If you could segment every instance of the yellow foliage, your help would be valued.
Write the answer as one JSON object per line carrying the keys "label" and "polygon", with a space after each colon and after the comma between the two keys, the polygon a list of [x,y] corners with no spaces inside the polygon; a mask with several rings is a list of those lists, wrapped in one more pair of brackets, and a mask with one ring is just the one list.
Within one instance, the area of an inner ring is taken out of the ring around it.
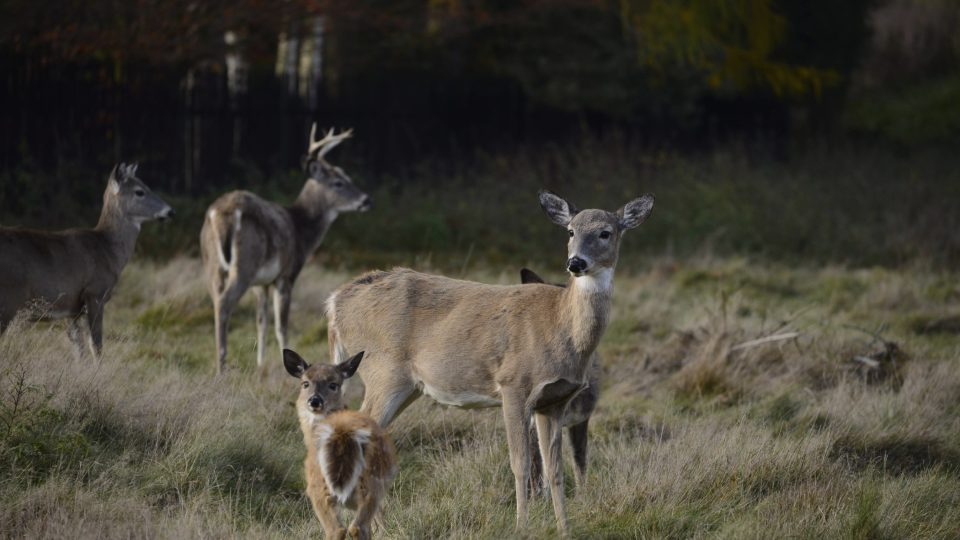
{"label": "yellow foliage", "polygon": [[838,73],[808,66],[800,66],[772,60],[776,48],[784,39],[787,27],[785,19],[773,9],[773,0],[620,0],[619,12],[625,29],[635,37],[639,62],[654,72],[664,72],[679,65],[700,73],[708,86],[714,89],[730,88],[740,90],[756,87],[766,87],[779,96],[798,97],[811,95],[819,98],[824,87],[839,80]]}

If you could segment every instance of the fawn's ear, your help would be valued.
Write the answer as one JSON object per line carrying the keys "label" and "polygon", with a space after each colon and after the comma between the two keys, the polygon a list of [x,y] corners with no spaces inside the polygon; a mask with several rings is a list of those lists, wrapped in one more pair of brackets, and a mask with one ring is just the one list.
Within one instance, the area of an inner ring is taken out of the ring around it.
{"label": "fawn's ear", "polygon": [[559,226],[566,227],[578,212],[575,206],[552,192],[543,190],[539,192],[539,199],[541,206],[551,220]]}
{"label": "fawn's ear", "polygon": [[654,203],[654,196],[651,194],[647,194],[629,202],[617,212],[621,229],[624,230],[635,228],[644,222],[652,210]]}
{"label": "fawn's ear", "polygon": [[351,378],[357,370],[364,355],[364,351],[361,351],[345,362],[341,363],[337,367],[340,371],[344,379]]}
{"label": "fawn's ear", "polygon": [[522,268],[520,272],[521,280],[521,284],[540,283],[545,283],[543,279],[537,274],[531,270],[526,268]]}
{"label": "fawn's ear", "polygon": [[294,377],[299,378],[305,373],[309,366],[295,351],[288,349],[283,349],[283,361],[286,369],[289,374]]}

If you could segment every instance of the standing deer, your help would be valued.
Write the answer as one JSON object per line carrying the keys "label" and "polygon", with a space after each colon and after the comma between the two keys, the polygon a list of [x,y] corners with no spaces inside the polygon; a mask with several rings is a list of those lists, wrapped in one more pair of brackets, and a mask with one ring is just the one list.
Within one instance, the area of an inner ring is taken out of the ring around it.
{"label": "standing deer", "polygon": [[551,220],[569,232],[567,270],[572,274],[566,289],[546,284],[503,286],[483,284],[399,269],[368,273],[334,291],[327,301],[330,346],[336,362],[345,361],[347,350],[365,350],[368,358],[359,371],[366,388],[362,408],[384,427],[422,393],[441,403],[467,408],[502,406],[512,469],[515,479],[518,528],[526,525],[530,457],[529,453],[530,419],[534,415],[548,486],[560,532],[567,533],[562,474],[560,423],[567,403],[585,387],[591,359],[607,325],[610,312],[614,271],[624,231],[640,226],[653,208],[652,194],[635,199],[616,212],[594,209],[580,211],[557,195],[541,191],[539,202]]}
{"label": "standing deer", "polygon": [[[578,491],[585,487],[587,464],[588,436],[588,424],[599,398],[600,362],[598,352],[593,352],[587,374],[587,386],[569,402],[561,420],[561,426],[566,427],[573,455],[575,479]],[[531,493],[540,492],[542,485],[542,459],[535,435],[535,431],[531,431],[530,451],[531,459]],[[521,283],[546,283],[541,277],[531,270],[522,267],[521,272]],[[564,283],[554,285],[564,287]]]}
{"label": "standing deer", "polygon": [[[297,409],[306,447],[305,470],[308,497],[328,539],[343,539],[348,532],[352,538],[369,539],[371,535],[371,522],[375,516],[389,484],[396,472],[395,450],[392,442],[377,423],[367,415],[347,410],[342,403],[342,383],[355,373],[364,355],[363,351],[339,365],[321,364],[308,365],[295,351],[284,349],[283,360],[287,372],[300,380],[302,389],[297,400]],[[342,527],[336,511],[339,504],[356,510],[355,518],[347,530]]]}
{"label": "standing deer", "polygon": [[316,125],[314,123],[304,164],[308,178],[294,203],[287,207],[266,200],[248,191],[233,191],[218,198],[208,209],[200,235],[200,244],[205,276],[214,307],[218,373],[222,373],[226,366],[228,324],[232,312],[247,289],[253,285],[257,304],[257,365],[265,374],[264,351],[268,322],[268,291],[272,287],[276,337],[281,350],[285,349],[292,288],[307,259],[315,252],[335,219],[344,212],[369,210],[371,203],[370,198],[356,186],[345,172],[325,161],[325,155],[351,135],[352,129],[336,135],[331,129],[322,140],[316,140]]}
{"label": "standing deer", "polygon": [[[54,232],[0,227],[0,333],[4,330],[18,311],[26,309],[32,319],[73,318],[68,334],[77,347],[80,355],[84,355],[84,341],[95,359],[102,353],[103,310],[122,271],[132,254],[142,223],[156,219],[164,220],[174,215],[173,209],[154,193],[136,176],[137,166],[120,163],[111,172],[103,198],[103,205],[97,226],[92,229],[73,229]],[[87,327],[85,332],[80,317],[85,313]]]}

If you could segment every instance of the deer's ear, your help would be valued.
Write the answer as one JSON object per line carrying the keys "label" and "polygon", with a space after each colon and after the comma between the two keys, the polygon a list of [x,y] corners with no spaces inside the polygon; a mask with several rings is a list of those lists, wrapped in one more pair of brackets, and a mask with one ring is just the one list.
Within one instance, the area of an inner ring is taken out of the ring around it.
{"label": "deer's ear", "polygon": [[576,207],[554,193],[542,189],[539,194],[539,199],[541,206],[551,220],[559,226],[566,227],[578,212]]}
{"label": "deer's ear", "polygon": [[635,228],[644,222],[651,212],[654,204],[654,196],[651,194],[647,194],[629,202],[617,212],[620,227],[625,230]]}
{"label": "deer's ear", "polygon": [[520,272],[522,284],[539,283],[544,283],[544,280],[537,274],[533,271],[527,268],[522,268]]}
{"label": "deer's ear", "polygon": [[311,178],[319,180],[323,178],[324,174],[323,167],[319,161],[315,159],[309,160],[307,165],[308,175]]}
{"label": "deer's ear", "polygon": [[300,378],[305,373],[309,366],[302,357],[294,351],[289,349],[283,349],[283,359],[284,365],[288,373],[293,377]]}
{"label": "deer's ear", "polygon": [[340,371],[344,379],[352,377],[357,370],[364,355],[364,351],[361,351],[345,362],[341,363],[337,367]]}

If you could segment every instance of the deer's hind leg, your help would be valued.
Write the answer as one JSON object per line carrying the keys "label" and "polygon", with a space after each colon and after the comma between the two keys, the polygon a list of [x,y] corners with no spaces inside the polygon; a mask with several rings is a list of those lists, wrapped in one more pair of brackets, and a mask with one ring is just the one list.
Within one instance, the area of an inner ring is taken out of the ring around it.
{"label": "deer's hind leg", "polygon": [[357,512],[347,531],[351,537],[360,540],[367,540],[371,538],[371,524],[373,519],[376,515],[385,491],[384,487],[381,482],[371,479],[368,482],[364,483],[362,491],[358,492],[358,501]]}
{"label": "deer's hind leg", "polygon": [[287,340],[288,326],[292,289],[292,284],[284,280],[279,280],[274,284],[273,295],[274,319],[276,338],[281,351],[287,347]]}
{"label": "deer's hind leg", "polygon": [[264,363],[264,351],[266,343],[269,320],[268,313],[269,309],[268,300],[268,293],[267,286],[258,286],[253,288],[256,301],[257,344],[257,365],[262,377],[266,375],[266,367]]}
{"label": "deer's hind leg", "polygon": [[240,299],[249,286],[248,280],[241,279],[236,271],[231,271],[224,282],[222,290],[214,296],[214,307],[218,373],[223,373],[226,366],[227,344],[227,337],[230,317]]}

